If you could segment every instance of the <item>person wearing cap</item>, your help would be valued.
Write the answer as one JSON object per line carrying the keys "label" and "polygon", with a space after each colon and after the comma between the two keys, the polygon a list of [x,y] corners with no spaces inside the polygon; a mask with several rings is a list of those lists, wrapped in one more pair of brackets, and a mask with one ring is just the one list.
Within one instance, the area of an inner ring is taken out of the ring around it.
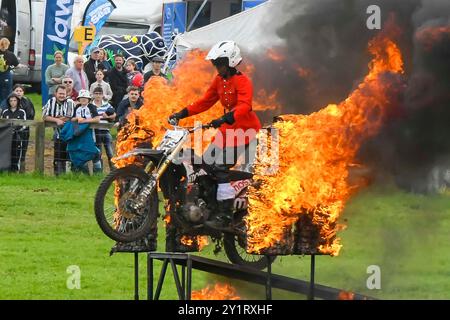
{"label": "person wearing cap", "polygon": [[[77,100],[79,104],[75,109],[74,116],[72,119],[73,122],[78,122],[78,124],[91,123],[99,123],[101,118],[99,114],[95,105],[91,103],[92,98],[88,90],[80,90]],[[93,160],[93,169],[94,173],[102,172],[100,157],[99,153]],[[84,173],[89,173],[86,164],[81,167],[72,166],[72,171],[76,172],[80,171]],[[93,139],[95,144],[95,135],[93,129],[87,129],[92,131]]]}
{"label": "person wearing cap", "polygon": [[144,85],[151,77],[156,76],[160,76],[166,79],[167,80],[168,78],[166,74],[162,73],[161,69],[164,62],[164,59],[159,56],[155,56],[152,60],[152,70],[149,71],[144,74]]}
{"label": "person wearing cap", "polygon": [[95,46],[91,48],[90,53],[90,58],[84,64],[84,70],[87,75],[90,84],[91,84],[97,81],[96,80],[95,74],[97,70],[104,70],[106,69],[102,62],[98,59],[100,59],[100,48],[96,46]]}
{"label": "person wearing cap", "polygon": [[72,119],[72,121],[80,123],[97,123],[101,120],[97,110],[96,106],[90,103],[92,98],[88,90],[80,90],[78,95],[77,100],[79,104],[75,109],[74,116]]}

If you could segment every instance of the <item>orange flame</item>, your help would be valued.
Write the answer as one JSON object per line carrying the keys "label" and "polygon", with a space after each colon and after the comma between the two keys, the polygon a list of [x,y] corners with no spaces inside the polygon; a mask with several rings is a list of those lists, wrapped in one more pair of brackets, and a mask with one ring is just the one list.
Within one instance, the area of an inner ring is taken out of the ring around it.
{"label": "orange flame", "polygon": [[209,236],[201,236],[199,235],[194,237],[186,235],[183,235],[180,240],[182,244],[183,244],[190,247],[197,244],[198,246],[198,250],[200,251],[206,246],[209,244],[208,237]]}
{"label": "orange flame", "polygon": [[283,121],[277,122],[272,126],[279,131],[279,167],[276,175],[264,175],[271,163],[267,163],[264,159],[257,159],[255,179],[260,182],[257,188],[251,186],[249,195],[250,211],[246,222],[248,229],[247,249],[249,253],[260,253],[264,250],[281,245],[294,224],[303,213],[312,217],[313,224],[320,227],[320,237],[326,242],[317,249],[323,254],[338,255],[341,246],[335,232],[339,227],[336,222],[352,192],[359,186],[348,184],[348,167],[354,163],[356,152],[363,141],[377,132],[389,103],[389,85],[379,77],[385,72],[403,73],[403,64],[400,50],[394,42],[387,38],[379,36],[369,43],[369,50],[374,57],[369,66],[370,71],[358,88],[351,93],[349,97],[338,105],[332,104],[321,110],[308,116],[300,115],[290,115],[282,116]]}
{"label": "orange flame", "polygon": [[279,52],[274,49],[271,49],[271,48],[267,50],[267,57],[272,60],[276,62],[281,62],[285,60],[285,57]]}
{"label": "orange flame", "polygon": [[[118,157],[145,142],[153,142],[154,146],[159,143],[166,129],[170,127],[167,122],[168,117],[173,113],[182,109],[203,96],[217,73],[211,64],[205,60],[206,53],[199,50],[195,50],[186,54],[173,71],[174,80],[170,83],[161,77],[153,77],[146,83],[144,91],[144,105],[138,110],[133,110],[127,118],[128,122],[118,134],[116,149]],[[207,111],[180,121],[180,126],[193,126],[196,121],[207,123],[223,115],[223,107],[219,102]],[[261,89],[254,98],[253,110],[266,110],[279,108],[276,102],[277,92],[270,94]],[[208,146],[216,130],[210,129],[202,138],[203,143],[202,150],[194,150],[199,154]],[[121,167],[137,162],[135,156],[118,161],[112,159],[117,167]],[[250,77],[254,71],[254,67],[251,63],[247,63],[240,69]]]}
{"label": "orange flame", "polygon": [[442,41],[445,38],[450,38],[450,26],[441,26],[437,27],[425,27],[420,30],[416,33],[416,37],[427,51],[431,50],[436,42]]}
{"label": "orange flame", "polygon": [[209,286],[201,290],[197,291],[193,291],[191,296],[192,300],[238,300],[242,299],[237,295],[235,288],[228,284],[215,284],[213,289]]}
{"label": "orange flame", "polygon": [[297,70],[297,74],[298,74],[300,78],[305,78],[309,76],[310,75],[310,71],[308,69],[301,67],[297,67],[296,70]]}
{"label": "orange flame", "polygon": [[338,300],[354,300],[354,295],[356,295],[352,292],[348,291],[341,291],[338,296]]}

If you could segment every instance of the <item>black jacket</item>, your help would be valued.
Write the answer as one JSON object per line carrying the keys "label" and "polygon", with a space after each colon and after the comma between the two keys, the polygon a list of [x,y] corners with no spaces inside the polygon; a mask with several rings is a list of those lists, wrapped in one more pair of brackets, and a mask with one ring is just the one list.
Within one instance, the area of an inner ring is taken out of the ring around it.
{"label": "black jacket", "polygon": [[[123,125],[125,122],[127,114],[128,116],[129,111],[130,103],[129,99],[126,99],[122,100],[117,108],[117,113],[116,111],[117,116],[116,119]],[[140,109],[143,104],[143,100],[140,98],[139,98],[136,103],[134,109]]]}
{"label": "black jacket", "polygon": [[119,104],[122,100],[125,94],[126,94],[126,90],[128,85],[128,81],[127,76],[125,69],[122,69],[122,71],[118,71],[116,68],[112,68],[107,74],[109,81],[110,86],[113,93],[113,97],[111,101],[112,106],[117,110]]}
{"label": "black jacket", "polygon": [[87,75],[89,81],[89,85],[97,81],[95,75],[96,71],[100,70],[104,70],[106,69],[102,62],[99,62],[90,58],[89,60],[85,62],[83,68],[85,72]]}
{"label": "black jacket", "polygon": [[35,108],[31,100],[24,96],[20,100],[20,106],[26,113],[26,119],[29,120],[34,120],[35,116]]}
{"label": "black jacket", "polygon": [[148,83],[147,82],[151,77],[156,76],[160,76],[166,79],[167,81],[168,79],[167,75],[161,72],[160,73],[159,75],[155,75],[152,70],[147,72],[144,75],[144,83]]}
{"label": "black jacket", "polygon": [[19,62],[16,56],[11,52],[9,50],[3,51],[0,50],[0,73],[10,71],[11,66],[16,66],[20,63]]}

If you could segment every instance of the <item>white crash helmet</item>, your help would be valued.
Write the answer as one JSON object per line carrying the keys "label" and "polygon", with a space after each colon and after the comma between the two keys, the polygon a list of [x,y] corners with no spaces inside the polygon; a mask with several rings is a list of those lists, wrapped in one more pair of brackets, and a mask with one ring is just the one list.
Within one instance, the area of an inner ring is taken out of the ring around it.
{"label": "white crash helmet", "polygon": [[240,49],[239,48],[234,41],[220,41],[212,47],[205,59],[208,60],[215,60],[219,58],[228,58],[229,63],[229,67],[235,68],[242,60],[242,57],[240,53]]}
{"label": "white crash helmet", "polygon": [[78,96],[77,95],[77,100],[79,100],[81,98],[85,98],[92,99],[91,95],[90,97],[90,92],[88,90],[82,89],[81,91],[80,89]]}

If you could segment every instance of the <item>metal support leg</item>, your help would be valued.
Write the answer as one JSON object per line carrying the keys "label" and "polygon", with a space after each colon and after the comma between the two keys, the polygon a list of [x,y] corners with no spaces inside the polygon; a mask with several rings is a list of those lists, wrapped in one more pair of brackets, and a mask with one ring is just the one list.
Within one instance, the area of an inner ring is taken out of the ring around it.
{"label": "metal support leg", "polygon": [[185,295],[186,298],[186,267],[187,266],[183,265],[181,267],[182,272],[181,270],[181,277],[182,277],[181,281],[182,285],[182,289]]}
{"label": "metal support leg", "polygon": [[168,259],[164,259],[163,265],[161,271],[156,290],[154,300],[159,300],[160,292],[161,294],[162,287],[167,269],[168,263]]}
{"label": "metal support leg", "polygon": [[267,263],[267,270],[266,289],[266,300],[272,300],[272,296],[271,275],[271,265],[272,261],[270,257],[271,256],[266,255]]}
{"label": "metal support leg", "polygon": [[315,256],[313,253],[311,256],[310,276],[310,288],[309,293],[308,300],[314,300],[315,278],[314,280],[315,274]]}
{"label": "metal support leg", "polygon": [[139,259],[138,254],[136,251],[134,254],[134,258],[135,276],[135,285],[134,298],[135,300],[139,300]]}
{"label": "metal support leg", "polygon": [[149,253],[147,253],[147,299],[149,300],[153,300],[153,259],[151,258]]}
{"label": "metal support leg", "polygon": [[183,291],[183,287],[180,281],[178,271],[173,259],[170,259],[170,263],[171,265],[174,278],[174,280],[176,287],[179,299],[180,300],[185,300],[185,295]]}
{"label": "metal support leg", "polygon": [[191,296],[192,274],[192,261],[190,255],[187,258],[187,274],[186,293],[186,300],[191,300]]}

